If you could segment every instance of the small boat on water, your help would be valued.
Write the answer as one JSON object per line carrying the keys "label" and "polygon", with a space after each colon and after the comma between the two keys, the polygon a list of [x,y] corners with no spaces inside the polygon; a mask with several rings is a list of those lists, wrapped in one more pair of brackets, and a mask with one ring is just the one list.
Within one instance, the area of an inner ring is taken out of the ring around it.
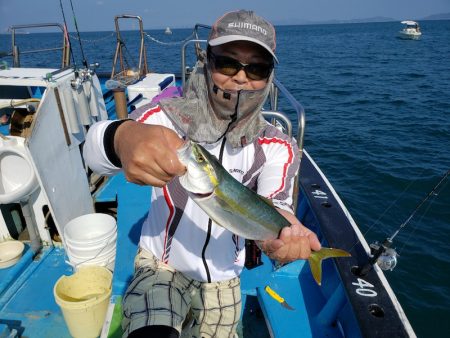
{"label": "small boat on water", "polygon": [[171,27],[166,27],[165,32],[163,32],[167,35],[171,35],[172,33],[171,29],[169,28]]}
{"label": "small boat on water", "polygon": [[[11,47],[11,66],[0,69],[0,109],[11,116],[9,125],[0,126],[0,241],[20,241],[26,246],[15,264],[0,270],[0,331],[4,337],[71,337],[54,295],[53,286],[62,275],[71,275],[74,270],[69,251],[68,224],[82,215],[100,213],[112,215],[117,223],[117,244],[114,259],[99,263],[113,269],[112,292],[100,337],[121,337],[121,298],[133,273],[133,261],[139,240],[140,226],[148,211],[151,188],[128,183],[122,175],[107,177],[95,175],[84,165],[82,154],[87,128],[97,121],[127,117],[132,110],[161,96],[182,92],[189,75],[185,53],[187,45],[199,43],[196,24],[193,35],[196,39],[182,43],[180,74],[164,73],[149,73],[146,58],[145,35],[141,28],[140,66],[131,72],[123,63],[123,43],[119,38],[111,74],[97,74],[94,65],[77,68],[70,65],[67,41],[63,39],[61,68],[20,68],[20,48]],[[330,337],[416,337],[402,308],[379,265],[373,259],[372,250],[336,191],[303,145],[305,119],[303,107],[280,81],[276,79],[264,116],[296,138],[302,154],[301,168],[296,189],[296,216],[316,233],[324,246],[344,249],[352,253],[350,258],[324,261],[322,285],[317,285],[307,264],[302,259],[280,267],[263,254],[258,264],[248,265],[241,275],[242,311],[238,337]],[[395,263],[395,256],[383,256],[383,265],[392,268]],[[140,17],[125,15],[115,19],[137,19],[142,24]],[[289,308],[280,306],[280,296],[289,304]],[[287,118],[286,110],[295,111],[294,118]]]}
{"label": "small boat on water", "polygon": [[398,32],[398,34],[399,38],[406,39],[418,39],[421,37],[422,33],[419,24],[415,21],[408,20],[400,22],[405,25],[403,29]]}

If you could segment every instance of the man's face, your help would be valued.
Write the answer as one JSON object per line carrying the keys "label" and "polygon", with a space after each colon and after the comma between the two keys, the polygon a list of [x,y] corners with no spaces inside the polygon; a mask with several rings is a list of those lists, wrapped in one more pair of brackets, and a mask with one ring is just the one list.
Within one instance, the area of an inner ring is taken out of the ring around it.
{"label": "man's face", "polygon": [[[216,86],[223,90],[231,92],[236,92],[240,90],[259,90],[264,88],[267,83],[267,79],[270,74],[270,71],[267,76],[261,79],[261,75],[264,76],[264,70],[267,69],[271,71],[271,67],[273,64],[273,60],[270,54],[262,47],[251,42],[243,41],[237,41],[224,44],[219,46],[211,47],[212,56],[209,61],[211,64],[211,76]],[[253,65],[246,69],[242,68],[233,75],[227,75],[218,68],[215,68],[215,63],[223,65],[229,64],[233,65],[235,60],[244,65]],[[256,69],[256,76],[248,73]]]}

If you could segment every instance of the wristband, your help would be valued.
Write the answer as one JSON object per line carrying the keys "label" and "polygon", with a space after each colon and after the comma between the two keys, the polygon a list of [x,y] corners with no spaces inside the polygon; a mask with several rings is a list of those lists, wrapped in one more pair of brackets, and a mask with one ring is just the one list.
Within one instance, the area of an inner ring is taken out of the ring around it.
{"label": "wristband", "polygon": [[107,126],[104,133],[103,142],[105,153],[109,161],[116,167],[121,168],[122,166],[121,162],[115,151],[114,144],[114,140],[115,134],[119,126],[123,123],[132,119],[124,119],[122,120],[118,120],[111,123]]}

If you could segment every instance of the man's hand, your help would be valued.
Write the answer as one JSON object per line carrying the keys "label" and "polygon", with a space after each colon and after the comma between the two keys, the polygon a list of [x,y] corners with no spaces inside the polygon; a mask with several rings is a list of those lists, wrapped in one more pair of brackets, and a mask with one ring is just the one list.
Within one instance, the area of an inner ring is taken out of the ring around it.
{"label": "man's hand", "polygon": [[308,259],[312,250],[316,251],[320,250],[321,246],[316,234],[301,224],[299,220],[293,215],[286,211],[279,209],[277,209],[283,216],[291,222],[291,226],[283,228],[280,234],[279,238],[271,240],[261,241],[258,243],[261,249],[272,259],[276,260],[281,263],[285,263],[300,259]]}
{"label": "man's hand", "polygon": [[148,125],[129,120],[120,125],[116,132],[114,139],[114,146],[116,153],[120,160],[127,180],[134,183],[142,185],[150,185],[160,187],[164,186],[174,177],[183,174],[186,170],[183,164],[179,160],[176,153],[176,149],[180,147],[184,141],[173,131],[162,126]]}

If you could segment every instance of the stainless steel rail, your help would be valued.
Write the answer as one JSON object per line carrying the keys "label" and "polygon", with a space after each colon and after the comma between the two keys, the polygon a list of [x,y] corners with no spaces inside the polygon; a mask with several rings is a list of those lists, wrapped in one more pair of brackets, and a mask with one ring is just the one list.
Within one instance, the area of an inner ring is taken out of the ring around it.
{"label": "stainless steel rail", "polygon": [[[115,27],[116,31],[117,39],[116,49],[114,57],[112,70],[111,74],[111,78],[113,78],[117,75],[123,75],[123,77],[130,77],[134,81],[134,74],[128,74],[129,69],[126,69],[125,65],[125,61],[123,52],[123,48],[124,44],[122,40],[119,24],[119,19],[133,19],[138,20],[139,24],[140,44],[139,54],[138,73],[139,77],[145,76],[148,72],[147,58],[145,44],[145,33],[143,27],[143,22],[141,16],[129,15],[119,15],[115,17]],[[119,59],[120,65],[120,72],[116,75],[116,66]]]}
{"label": "stainless steel rail", "polygon": [[[187,41],[182,45],[181,54],[181,70],[182,82],[182,86],[183,92],[184,92],[186,80],[186,74],[187,70],[186,65],[186,50],[187,46],[193,43],[194,43],[198,46],[199,43],[206,43],[207,41],[208,40],[197,39],[193,39],[188,41]],[[196,48],[197,51],[197,47]]]}
{"label": "stainless steel rail", "polygon": [[[12,44],[12,48],[11,55],[13,59],[13,67],[20,67],[20,54],[26,54],[42,52],[51,51],[62,51],[62,63],[61,68],[64,68],[70,65],[70,49],[65,30],[63,25],[56,23],[44,23],[40,24],[31,24],[15,25],[8,27],[11,32]],[[26,29],[46,28],[44,27],[55,27],[60,29],[62,33],[63,37],[63,46],[59,47],[28,50],[24,51],[20,51],[18,46],[16,44],[16,38],[17,30]]]}

